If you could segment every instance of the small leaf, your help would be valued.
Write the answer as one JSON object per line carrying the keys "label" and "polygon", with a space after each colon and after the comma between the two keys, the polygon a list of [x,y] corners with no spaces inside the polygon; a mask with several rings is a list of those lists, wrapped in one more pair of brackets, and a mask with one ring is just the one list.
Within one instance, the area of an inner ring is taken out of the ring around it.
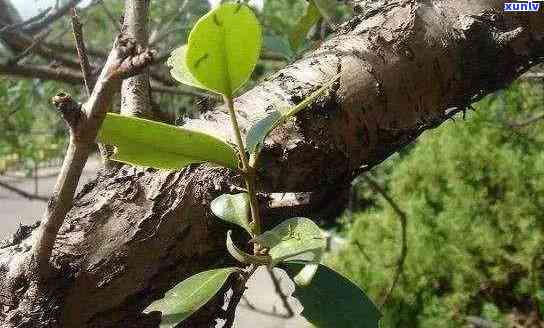
{"label": "small leaf", "polygon": [[310,1],[306,9],[304,16],[300,18],[291,34],[289,38],[290,45],[292,50],[295,51],[300,48],[305,39],[313,26],[316,25],[321,17],[321,13],[316,5],[313,1]]}
{"label": "small leaf", "polygon": [[145,313],[156,311],[162,312],[162,316],[160,328],[170,328],[174,327],[199,309],[215,296],[225,283],[230,275],[240,270],[238,267],[227,268],[212,270],[199,273],[183,281],[167,292],[161,300],[156,301],[144,310]]}
{"label": "small leaf", "polygon": [[340,74],[338,74],[330,81],[314,92],[297,105],[282,111],[275,110],[271,112],[257,122],[250,128],[246,137],[246,150],[255,157],[257,158],[264,144],[264,142],[269,133],[279,126],[284,123],[290,118],[313,103],[316,99],[335,83],[340,76]]}
{"label": "small leaf", "polygon": [[251,241],[269,249],[269,255],[271,256],[273,265],[287,259],[302,258],[305,260],[319,262],[320,258],[326,246],[326,239],[321,230],[314,222],[306,218],[292,218],[281,223],[271,230],[267,231],[251,240]]}
{"label": "small leaf", "polygon": [[236,246],[232,240],[232,231],[229,230],[227,233],[227,239],[226,244],[228,252],[237,260],[242,263],[246,264],[269,265],[271,262],[271,258],[268,256],[261,256],[249,254],[240,249]]}
{"label": "small leaf", "polygon": [[163,169],[178,169],[193,163],[210,162],[233,169],[237,169],[238,163],[236,152],[230,145],[210,135],[196,131],[185,129],[162,123],[133,117],[122,116],[117,114],[108,113],[102,125],[98,138],[102,143],[117,146],[117,151],[112,159],[120,162]]}
{"label": "small leaf", "polygon": [[250,223],[250,210],[249,197],[247,193],[240,193],[235,195],[223,194],[212,201],[210,206],[213,213],[222,220],[235,224],[243,228],[248,232],[251,233],[252,231]]}
{"label": "small leaf", "polygon": [[246,137],[246,147],[247,151],[251,154],[257,153],[261,149],[264,144],[265,139],[270,132],[280,124],[281,117],[282,117],[280,112],[275,110],[271,112],[265,117],[254,124],[250,129]]}
{"label": "small leaf", "polygon": [[187,45],[178,48],[173,51],[167,61],[167,65],[171,68],[170,72],[173,78],[181,83],[199,88],[206,89],[191,73],[188,68],[186,63],[186,59]]}
{"label": "small leaf", "polygon": [[[320,264],[318,269],[310,283],[305,285],[296,285],[294,295],[300,302],[304,308],[301,314],[311,323],[317,327],[324,328],[334,328],[338,327],[347,328],[377,328],[379,324],[380,313],[375,305],[361,289],[350,280],[324,265]],[[293,278],[302,270],[304,263],[290,262],[281,263],[281,267],[285,269],[289,276]]]}
{"label": "small leaf", "polygon": [[188,46],[186,54],[186,64],[193,77],[202,85],[208,89],[224,95],[230,96],[249,79],[260,55],[262,40],[261,26],[254,13],[247,5],[228,3],[221,5],[204,16],[198,21],[189,35]]}

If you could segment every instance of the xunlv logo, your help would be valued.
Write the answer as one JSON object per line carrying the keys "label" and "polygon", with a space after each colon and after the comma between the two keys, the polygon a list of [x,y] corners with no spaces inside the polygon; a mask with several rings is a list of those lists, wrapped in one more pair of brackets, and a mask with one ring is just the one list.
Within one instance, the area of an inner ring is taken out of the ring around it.
{"label": "xunlv logo", "polygon": [[504,11],[507,12],[538,12],[540,8],[540,3],[538,3],[543,1],[527,1],[525,2],[509,2],[504,4]]}

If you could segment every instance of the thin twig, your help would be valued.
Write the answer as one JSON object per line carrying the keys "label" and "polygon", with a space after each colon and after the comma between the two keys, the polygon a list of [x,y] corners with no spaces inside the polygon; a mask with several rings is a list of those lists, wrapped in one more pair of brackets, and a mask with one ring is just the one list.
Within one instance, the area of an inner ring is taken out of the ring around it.
{"label": "thin twig", "polygon": [[243,296],[242,299],[245,303],[240,305],[249,309],[254,312],[265,315],[278,318],[287,319],[291,318],[284,314],[278,313],[274,311],[268,311],[257,307],[248,300],[247,297]]}
{"label": "thin twig", "polygon": [[539,121],[544,119],[544,113],[542,114],[540,114],[527,120],[522,122],[512,122],[508,124],[509,127],[514,128],[520,128],[525,127],[529,125],[533,124]]}
{"label": "thin twig", "polygon": [[4,188],[21,196],[27,199],[32,200],[36,200],[46,202],[48,201],[48,197],[45,197],[29,193],[16,187],[14,187],[6,183],[0,181],[0,187]]}
{"label": "thin twig", "polygon": [[81,66],[81,70],[83,74],[83,78],[85,86],[87,91],[87,95],[90,96],[94,84],[92,76],[92,69],[89,60],[83,36],[82,25],[77,14],[76,8],[73,8],[71,17],[73,33],[76,45],[78,56]]}
{"label": "thin twig", "polygon": [[25,33],[33,34],[42,30],[64,16],[71,9],[76,7],[82,0],[71,0],[64,5],[58,8],[51,10],[48,15],[45,16],[41,19],[25,26],[22,28]]}
{"label": "thin twig", "polygon": [[272,268],[267,267],[267,271],[273,283],[275,290],[276,294],[278,295],[281,300],[284,307],[287,312],[286,318],[290,318],[294,316],[294,312],[291,306],[288,301],[288,296],[282,291],[280,283],[278,279],[275,275]]}
{"label": "thin twig", "polygon": [[384,297],[381,303],[382,308],[388,302],[391,296],[399,281],[403,271],[405,262],[407,255],[408,250],[407,241],[407,216],[405,213],[380,185],[367,175],[364,175],[363,178],[371,187],[374,191],[380,194],[389,204],[393,209],[397,215],[401,224],[402,234],[402,238],[401,251],[398,259],[397,260],[397,268],[394,277],[393,281],[388,291]]}
{"label": "thin twig", "polygon": [[14,57],[9,59],[8,62],[13,65],[18,63],[24,58],[31,54],[32,50],[34,49],[44,41],[49,35],[52,31],[52,29],[45,31],[36,37],[32,43],[20,53],[18,54]]}

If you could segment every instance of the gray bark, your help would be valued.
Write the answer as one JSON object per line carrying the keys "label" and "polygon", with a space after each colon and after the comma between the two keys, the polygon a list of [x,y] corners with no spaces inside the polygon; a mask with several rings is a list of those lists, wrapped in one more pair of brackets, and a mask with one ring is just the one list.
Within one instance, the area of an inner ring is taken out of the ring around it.
{"label": "gray bark", "polygon": [[[147,69],[143,73],[123,81],[121,92],[121,113],[130,116],[135,116],[147,118],[152,118],[151,105],[151,100],[149,76],[149,70]],[[125,7],[122,30],[127,37],[134,39],[136,43],[145,46],[148,44],[148,26],[149,0],[125,0]]]}
{"label": "gray bark", "polygon": [[[358,174],[376,165],[429,129],[437,126],[481,97],[507,85],[531,66],[541,61],[544,48],[544,15],[507,15],[502,12],[503,0],[457,0],[415,1],[394,1],[353,19],[317,49],[264,81],[235,100],[242,127],[246,128],[273,108],[297,103],[337,73],[342,74],[339,82],[315,104],[271,135],[262,154],[263,166],[257,179],[261,192],[309,192],[322,195],[333,194],[347,184]],[[174,173],[126,166],[103,172],[78,195],[57,239],[53,252],[53,261],[58,273],[46,286],[32,285],[22,263],[33,242],[33,235],[20,236],[0,249],[0,305],[0,323],[5,327],[157,327],[156,317],[141,315],[141,310],[182,279],[202,270],[226,265],[231,261],[225,250],[224,242],[227,226],[217,221],[210,212],[208,203],[218,195],[241,185],[240,179],[227,170],[200,164]],[[231,141],[227,112],[219,108],[187,124]],[[220,312],[204,311],[189,327],[207,327]],[[265,222],[272,224],[274,219],[266,209],[270,205],[263,202]]]}

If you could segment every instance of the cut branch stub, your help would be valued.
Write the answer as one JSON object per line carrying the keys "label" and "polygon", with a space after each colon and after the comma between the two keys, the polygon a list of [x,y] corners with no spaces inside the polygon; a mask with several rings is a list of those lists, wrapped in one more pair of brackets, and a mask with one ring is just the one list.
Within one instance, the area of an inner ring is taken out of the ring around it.
{"label": "cut branch stub", "polygon": [[75,135],[77,134],[77,129],[81,122],[84,117],[83,113],[81,109],[81,104],[75,102],[73,98],[69,95],[64,93],[59,93],[52,98],[52,102],[63,118],[72,133]]}

